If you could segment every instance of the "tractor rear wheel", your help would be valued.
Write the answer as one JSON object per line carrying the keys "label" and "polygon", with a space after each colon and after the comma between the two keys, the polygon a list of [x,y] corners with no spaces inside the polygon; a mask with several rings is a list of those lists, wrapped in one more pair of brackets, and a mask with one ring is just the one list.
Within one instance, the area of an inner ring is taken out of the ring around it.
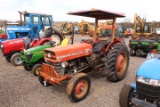
{"label": "tractor rear wheel", "polygon": [[41,84],[42,85],[46,87],[51,86],[49,85],[53,85],[51,84],[44,80],[44,79],[40,74],[41,70],[38,74],[38,79]]}
{"label": "tractor rear wheel", "polygon": [[18,66],[22,65],[22,61],[20,55],[20,53],[14,53],[11,57],[11,62],[14,66]]}
{"label": "tractor rear wheel", "polygon": [[130,56],[135,56],[136,54],[136,50],[132,48],[130,48]]}
{"label": "tractor rear wheel", "polygon": [[57,45],[60,45],[63,39],[63,37],[60,33],[59,31],[54,28],[52,28],[52,33],[50,29],[51,29],[51,28],[47,29],[46,29],[45,33],[47,33],[47,37],[48,37],[52,38],[52,41],[55,41]]}
{"label": "tractor rear wheel", "polygon": [[38,76],[39,71],[40,73],[41,68],[41,64],[35,64],[32,69],[32,72],[34,76]]}
{"label": "tractor rear wheel", "polygon": [[132,107],[133,106],[132,99],[134,96],[134,88],[129,85],[124,85],[120,93],[119,98],[119,103],[121,107]]}
{"label": "tractor rear wheel", "polygon": [[69,97],[72,102],[78,102],[86,98],[86,96],[87,96],[90,89],[91,82],[88,76],[84,73],[80,73],[76,74],[76,75],[72,77],[67,86],[67,92]]}
{"label": "tractor rear wheel", "polygon": [[106,62],[106,72],[107,76],[106,74],[108,80],[112,82],[117,82],[123,79],[124,78],[128,68],[129,62],[129,53],[126,45],[122,44],[115,44],[112,49],[110,49],[107,55]]}

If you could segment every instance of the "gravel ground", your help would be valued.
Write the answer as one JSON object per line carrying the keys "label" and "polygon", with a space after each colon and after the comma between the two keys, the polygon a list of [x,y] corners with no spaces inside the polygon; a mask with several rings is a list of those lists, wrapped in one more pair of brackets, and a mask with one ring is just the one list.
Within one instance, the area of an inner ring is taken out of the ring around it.
{"label": "gravel ground", "polygon": [[[106,80],[106,78],[103,71],[91,72],[89,76],[91,80],[91,88],[87,98],[82,101],[78,103],[72,103],[69,99],[66,92],[67,82],[63,82],[61,86],[55,85],[48,87],[44,87],[39,83],[38,78],[32,75],[29,71],[25,71],[22,66],[16,67],[15,67],[6,61],[4,57],[3,58],[2,53],[0,53],[0,107],[83,107],[119,107],[119,95],[120,91],[124,84],[129,84],[135,81],[135,75],[136,71],[141,64],[145,61],[145,58],[137,57],[130,57],[130,61],[127,75],[126,76],[122,81],[116,83],[112,83]],[[75,42],[79,41],[82,37],[78,36],[77,36]],[[128,45],[128,40],[130,39],[124,39],[126,40],[126,44]],[[83,37],[83,38],[87,38],[88,37]]]}

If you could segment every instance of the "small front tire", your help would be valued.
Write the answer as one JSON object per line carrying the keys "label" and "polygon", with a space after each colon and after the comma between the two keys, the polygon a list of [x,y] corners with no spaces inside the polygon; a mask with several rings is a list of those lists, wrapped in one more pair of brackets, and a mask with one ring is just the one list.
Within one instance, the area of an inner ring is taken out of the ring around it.
{"label": "small front tire", "polygon": [[34,76],[38,76],[39,73],[41,69],[41,64],[35,64],[32,69],[32,73]]}
{"label": "small front tire", "polygon": [[12,55],[11,58],[11,62],[14,66],[18,66],[22,65],[22,61],[20,55],[20,53],[16,53]]}
{"label": "small front tire", "polygon": [[38,79],[41,84],[42,85],[46,87],[53,85],[51,84],[44,80],[44,79],[40,74],[41,70],[38,74]]}
{"label": "small front tire", "polygon": [[23,65],[24,69],[28,71],[32,70],[32,68],[27,66],[24,62],[22,65]]}
{"label": "small front tire", "polygon": [[11,62],[11,60],[9,56],[5,56],[5,58],[7,62]]}
{"label": "small front tire", "polygon": [[86,98],[86,96],[87,96],[90,89],[91,82],[88,76],[84,73],[80,73],[76,74],[76,75],[72,77],[67,86],[67,92],[69,97],[72,102],[78,102]]}
{"label": "small front tire", "polygon": [[120,93],[119,98],[119,103],[121,107],[132,107],[133,106],[132,99],[134,91],[134,88],[129,85],[124,85]]}

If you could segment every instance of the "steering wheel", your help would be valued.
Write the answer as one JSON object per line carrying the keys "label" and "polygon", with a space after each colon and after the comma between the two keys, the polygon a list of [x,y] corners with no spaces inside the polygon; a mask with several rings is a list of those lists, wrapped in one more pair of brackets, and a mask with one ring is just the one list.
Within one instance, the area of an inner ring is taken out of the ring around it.
{"label": "steering wheel", "polygon": [[71,44],[73,44],[74,38],[74,24],[72,23],[65,23],[63,26],[62,33],[63,37],[65,32],[64,30],[67,25],[70,24],[72,28],[70,29],[72,29],[71,34]]}
{"label": "steering wheel", "polygon": [[91,39],[83,39],[80,41],[90,44],[94,45],[92,44],[96,43]]}

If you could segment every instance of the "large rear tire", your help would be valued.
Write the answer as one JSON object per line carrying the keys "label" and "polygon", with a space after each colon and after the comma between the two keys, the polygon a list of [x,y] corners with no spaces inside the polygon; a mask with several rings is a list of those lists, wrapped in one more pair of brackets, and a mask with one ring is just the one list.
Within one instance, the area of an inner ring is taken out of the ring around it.
{"label": "large rear tire", "polygon": [[121,80],[125,77],[128,67],[129,63],[129,52],[126,45],[122,44],[116,44],[113,46],[114,47],[110,49],[107,55],[106,62],[106,71],[107,75],[106,75],[108,80],[112,82],[117,82]]}
{"label": "large rear tire", "polygon": [[18,66],[22,65],[22,61],[20,55],[20,53],[14,53],[11,57],[11,62],[14,66]]}
{"label": "large rear tire", "polygon": [[46,38],[47,37],[53,38],[51,39],[56,42],[57,45],[60,45],[63,39],[63,37],[59,31],[54,28],[53,27],[51,31],[51,28],[47,29],[45,31]]}
{"label": "large rear tire", "polygon": [[132,100],[134,89],[134,88],[129,85],[124,85],[120,93],[119,98],[119,103],[121,107],[132,107],[133,105]]}
{"label": "large rear tire", "polygon": [[88,76],[84,73],[80,73],[76,74],[76,75],[72,77],[67,86],[67,92],[69,97],[72,102],[78,102],[86,98],[86,96],[87,96],[90,89],[91,82]]}

